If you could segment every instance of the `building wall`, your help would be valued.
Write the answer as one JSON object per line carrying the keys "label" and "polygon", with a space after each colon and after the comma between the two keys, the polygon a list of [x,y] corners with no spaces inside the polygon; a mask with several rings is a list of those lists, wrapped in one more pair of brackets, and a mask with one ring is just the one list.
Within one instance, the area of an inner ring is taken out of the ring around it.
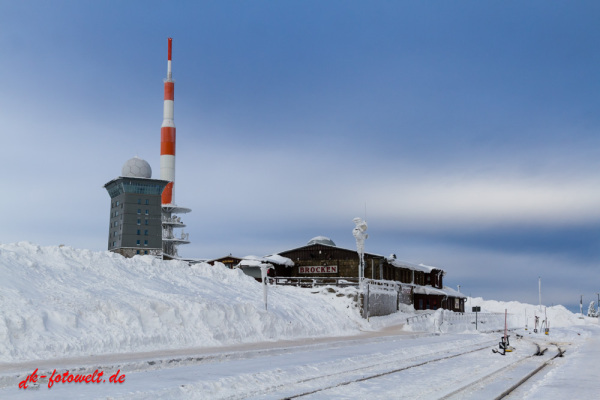
{"label": "building wall", "polygon": [[110,220],[108,242],[108,250],[113,251],[128,257],[138,254],[145,254],[158,255],[162,254],[162,226],[161,193],[166,181],[141,178],[125,178],[121,177],[107,183],[105,187],[111,196]]}
{"label": "building wall", "polygon": [[[356,251],[318,244],[314,244],[295,249],[279,253],[281,256],[289,258],[295,263],[294,267],[275,266],[276,276],[303,277],[358,277],[358,269],[359,259]],[[380,263],[385,262],[383,257],[369,254],[365,254],[365,278],[371,278],[380,279]]]}
{"label": "building wall", "polygon": [[162,249],[161,196],[157,195],[125,193],[123,201],[124,202],[123,217],[123,239],[120,247],[131,248],[137,247],[141,249],[152,248]]}

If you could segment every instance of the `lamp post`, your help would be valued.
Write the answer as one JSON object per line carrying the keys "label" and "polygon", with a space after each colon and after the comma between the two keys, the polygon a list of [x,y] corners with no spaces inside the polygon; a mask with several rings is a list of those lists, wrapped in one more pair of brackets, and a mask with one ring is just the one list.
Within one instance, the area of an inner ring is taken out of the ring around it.
{"label": "lamp post", "polygon": [[353,230],[353,236],[355,237],[357,246],[357,251],[359,258],[358,274],[359,282],[359,287],[361,291],[363,290],[364,270],[364,243],[368,236],[366,232],[367,228],[367,222],[358,217],[353,219],[353,222],[357,225]]}

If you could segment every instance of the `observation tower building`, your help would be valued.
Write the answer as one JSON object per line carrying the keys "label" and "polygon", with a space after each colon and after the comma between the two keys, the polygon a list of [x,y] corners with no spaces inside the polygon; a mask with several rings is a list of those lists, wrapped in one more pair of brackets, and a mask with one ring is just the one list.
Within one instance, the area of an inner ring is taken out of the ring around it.
{"label": "observation tower building", "polygon": [[151,178],[152,171],[150,165],[143,159],[135,157],[126,162],[123,166],[121,176],[108,182],[104,186],[111,198],[110,219],[108,242],[108,250],[118,253],[126,257],[132,257],[136,255],[144,255],[163,256],[161,195],[168,181]]}

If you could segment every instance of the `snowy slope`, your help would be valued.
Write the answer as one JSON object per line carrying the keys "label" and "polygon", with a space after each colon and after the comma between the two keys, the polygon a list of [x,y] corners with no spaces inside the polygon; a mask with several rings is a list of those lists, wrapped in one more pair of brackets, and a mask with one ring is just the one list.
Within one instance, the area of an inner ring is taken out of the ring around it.
{"label": "snowy slope", "polygon": [[[414,312],[411,306],[391,316],[372,318],[368,321],[361,318],[352,300],[356,289],[346,288],[335,293],[330,287],[312,290],[289,287],[269,286],[268,311],[264,309],[262,285],[239,271],[206,264],[191,266],[184,262],[157,260],[149,256],[140,256],[129,259],[110,252],[95,252],[64,247],[42,247],[26,242],[0,245],[0,363],[118,353],[124,353],[196,347],[217,347],[234,344],[357,334],[362,331],[380,329],[392,325],[403,324]],[[405,330],[443,332],[473,332],[474,326],[468,316],[454,316],[440,310],[418,328],[414,325],[406,326]],[[468,305],[482,305],[482,311],[503,313],[505,308],[516,316],[523,315],[527,307],[532,327],[534,306],[514,302],[508,303],[470,299]],[[548,308],[548,317],[552,327],[582,324],[582,320],[561,306]]]}
{"label": "snowy slope", "polygon": [[539,317],[540,322],[547,318],[550,328],[557,327],[566,327],[576,325],[584,325],[593,319],[587,317],[581,318],[579,314],[574,314],[561,305],[549,307],[520,303],[515,301],[509,302],[501,302],[490,300],[485,300],[480,297],[468,299],[466,305],[469,311],[471,306],[480,306],[482,312],[503,313],[505,309],[517,319],[521,327],[525,327],[526,322],[528,327],[533,328],[535,316]]}
{"label": "snowy slope", "polygon": [[[145,256],[128,259],[109,252],[95,252],[64,247],[42,247],[26,242],[0,245],[0,362],[20,361],[61,357],[189,347],[209,347],[230,344],[308,337],[356,334],[362,322],[348,297],[309,293],[305,290],[288,287],[269,287],[268,313],[264,309],[261,285],[240,271],[200,264],[191,267],[181,261],[164,261]],[[328,296],[336,300],[327,301]]]}

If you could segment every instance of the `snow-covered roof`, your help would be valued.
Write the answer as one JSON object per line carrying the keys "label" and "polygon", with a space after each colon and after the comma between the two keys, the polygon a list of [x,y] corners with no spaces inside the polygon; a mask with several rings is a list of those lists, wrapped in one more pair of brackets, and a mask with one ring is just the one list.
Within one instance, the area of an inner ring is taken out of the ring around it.
{"label": "snow-covered roof", "polygon": [[430,273],[434,270],[438,270],[443,271],[443,269],[437,267],[429,266],[422,264],[415,264],[395,259],[390,257],[387,260],[392,266],[400,268],[405,268],[417,271],[425,272],[426,273]]}
{"label": "snow-covered roof", "polygon": [[255,267],[268,266],[269,264],[268,260],[262,257],[251,255],[243,257],[243,258],[237,266],[238,267]]}
{"label": "snow-covered roof", "polygon": [[418,285],[414,287],[414,293],[420,294],[433,295],[437,295],[448,296],[448,294],[442,290],[428,286],[422,286]]}
{"label": "snow-covered roof", "polygon": [[294,262],[290,259],[279,255],[280,254],[273,254],[263,257],[269,262],[273,264],[282,265],[288,267],[292,267],[294,266]]}
{"label": "snow-covered roof", "polygon": [[445,286],[444,285],[443,290],[449,295],[447,296],[462,298],[466,298],[467,296],[449,287]]}
{"label": "snow-covered roof", "polygon": [[323,236],[318,236],[313,238],[306,244],[309,245],[318,244],[322,244],[335,247],[336,245],[330,238]]}
{"label": "snow-covered roof", "polygon": [[460,293],[449,287],[444,286],[443,289],[434,288],[430,286],[426,286],[414,285],[414,293],[420,294],[433,295],[439,295],[451,297],[465,298],[467,297]]}
{"label": "snow-covered roof", "polygon": [[267,255],[269,256],[262,257],[251,255],[244,257],[237,266],[242,267],[252,266],[257,267],[269,265],[269,266],[276,265],[282,265],[290,267],[295,265],[291,259],[281,256],[277,254]]}

